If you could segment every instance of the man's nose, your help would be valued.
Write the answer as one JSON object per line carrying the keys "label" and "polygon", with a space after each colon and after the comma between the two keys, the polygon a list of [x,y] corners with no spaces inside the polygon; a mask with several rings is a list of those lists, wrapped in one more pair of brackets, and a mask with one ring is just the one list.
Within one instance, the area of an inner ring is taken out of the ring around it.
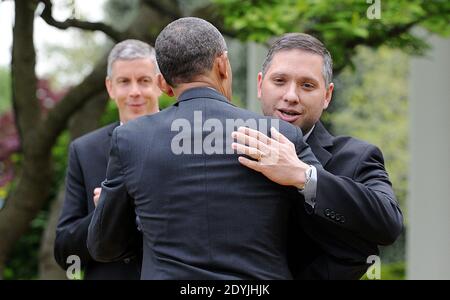
{"label": "man's nose", "polygon": [[299,103],[300,99],[300,98],[297,92],[297,87],[295,83],[292,83],[288,85],[288,86],[284,96],[284,101],[288,102],[291,104],[295,104]]}
{"label": "man's nose", "polygon": [[139,96],[141,93],[139,85],[137,82],[132,82],[130,92],[130,96]]}

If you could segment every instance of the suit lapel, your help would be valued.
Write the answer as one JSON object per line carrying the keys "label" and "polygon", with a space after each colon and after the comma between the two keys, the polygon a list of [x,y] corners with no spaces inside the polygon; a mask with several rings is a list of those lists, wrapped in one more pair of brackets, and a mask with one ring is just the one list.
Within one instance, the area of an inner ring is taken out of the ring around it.
{"label": "suit lapel", "polygon": [[106,161],[106,165],[108,163],[110,151],[111,144],[111,140],[112,134],[115,128],[120,125],[120,122],[115,122],[111,124],[110,124],[107,129],[107,136],[103,139],[104,143],[103,148],[105,152],[105,156],[104,157]]}
{"label": "suit lapel", "polygon": [[107,132],[108,132],[108,136],[110,136],[111,138],[113,130],[118,126],[120,125],[120,122],[116,121],[118,122],[115,122],[109,125]]}
{"label": "suit lapel", "polygon": [[316,125],[307,141],[311,148],[313,152],[321,164],[325,167],[325,166],[331,158],[332,154],[325,148],[327,148],[333,145],[333,136],[328,132],[320,121],[315,124]]}

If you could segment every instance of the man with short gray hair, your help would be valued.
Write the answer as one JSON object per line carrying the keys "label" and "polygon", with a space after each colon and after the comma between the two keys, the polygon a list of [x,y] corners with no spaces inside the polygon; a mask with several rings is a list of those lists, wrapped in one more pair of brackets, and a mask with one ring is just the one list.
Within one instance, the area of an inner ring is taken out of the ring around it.
{"label": "man with short gray hair", "polygon": [[[142,279],[292,279],[286,256],[288,216],[292,206],[292,195],[297,196],[297,190],[272,183],[258,173],[240,166],[237,152],[246,153],[246,147],[234,147],[231,133],[240,124],[247,124],[267,135],[278,136],[280,132],[295,144],[294,149],[302,160],[310,164],[319,164],[303,140],[301,130],[285,122],[262,116],[236,107],[230,103],[232,94],[232,74],[225,41],[219,31],[207,21],[196,18],[181,18],[167,25],[159,35],[155,44],[156,55],[161,73],[158,77],[158,84],[164,92],[177,98],[177,103],[159,113],[132,121],[114,130],[106,182],[102,182],[102,193],[90,225],[88,235],[88,250],[95,259],[106,262],[119,260],[132,250],[135,238],[134,221],[137,215],[141,221],[143,236],[143,250]],[[265,157],[260,155],[259,160],[264,163]]]}
{"label": "man with short gray hair", "polygon": [[94,209],[98,202],[101,190],[100,186],[105,177],[112,132],[114,128],[143,115],[152,114],[159,111],[158,97],[162,94],[156,83],[156,74],[159,73],[154,50],[150,45],[138,40],[129,39],[115,45],[108,56],[107,76],[105,82],[110,98],[114,100],[118,108],[120,122],[113,123],[76,139],[70,144],[64,203],[56,231],[56,236],[54,252],[56,261],[62,268],[67,269],[69,263],[68,258],[74,255],[78,257],[84,270],[84,279],[138,279],[141,263],[139,250],[118,262],[104,263],[96,261],[89,255],[86,244],[88,226],[92,217]]}

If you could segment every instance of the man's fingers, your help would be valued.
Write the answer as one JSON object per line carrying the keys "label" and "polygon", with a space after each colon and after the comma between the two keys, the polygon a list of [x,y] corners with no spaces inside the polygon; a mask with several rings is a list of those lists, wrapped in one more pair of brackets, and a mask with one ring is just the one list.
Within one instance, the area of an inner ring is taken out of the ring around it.
{"label": "man's fingers", "polygon": [[250,147],[258,149],[267,154],[270,150],[268,146],[265,142],[261,141],[254,137],[241,132],[233,132],[232,135],[233,138],[237,140],[235,141],[240,144],[246,145]]}
{"label": "man's fingers", "polygon": [[246,146],[238,143],[232,143],[232,145],[231,145],[234,150],[237,150],[238,153],[245,154],[249,156],[254,159],[259,160],[263,156],[263,152],[255,148]]}
{"label": "man's fingers", "polygon": [[272,139],[270,138],[266,135],[261,132],[258,131],[251,128],[245,127],[239,127],[237,131],[243,133],[247,135],[255,138],[267,145],[269,145]]}
{"label": "man's fingers", "polygon": [[241,164],[247,167],[256,171],[260,172],[260,168],[259,164],[255,161],[253,161],[244,157],[239,157],[238,160]]}
{"label": "man's fingers", "polygon": [[271,134],[272,138],[279,142],[280,143],[284,144],[290,142],[290,140],[288,139],[282,134],[274,127],[271,127]]}

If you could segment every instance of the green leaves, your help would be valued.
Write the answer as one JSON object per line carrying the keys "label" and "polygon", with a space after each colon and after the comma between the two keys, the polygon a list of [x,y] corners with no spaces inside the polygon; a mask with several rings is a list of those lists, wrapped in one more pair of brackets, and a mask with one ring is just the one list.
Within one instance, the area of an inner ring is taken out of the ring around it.
{"label": "green leaves", "polygon": [[10,108],[12,104],[11,93],[11,78],[9,70],[5,68],[1,67],[0,70],[0,114],[6,111]]}
{"label": "green leaves", "polygon": [[328,0],[291,0],[269,1],[255,0],[251,1],[225,0],[213,0],[218,6],[227,26],[237,31],[240,39],[261,42],[267,42],[271,37],[290,32],[306,32],[314,35],[324,42],[330,50],[335,62],[335,70],[337,74],[345,65],[349,64],[349,58],[353,56],[355,47],[359,45],[366,45],[375,48],[383,44],[403,50],[409,53],[422,54],[427,48],[426,44],[411,32],[412,27],[419,25],[434,33],[446,36],[450,35],[450,2],[445,0],[430,1],[426,0],[401,0],[393,1],[379,0],[379,19],[368,17],[369,11],[376,9],[375,0],[370,4],[365,1],[345,0],[340,1]]}

